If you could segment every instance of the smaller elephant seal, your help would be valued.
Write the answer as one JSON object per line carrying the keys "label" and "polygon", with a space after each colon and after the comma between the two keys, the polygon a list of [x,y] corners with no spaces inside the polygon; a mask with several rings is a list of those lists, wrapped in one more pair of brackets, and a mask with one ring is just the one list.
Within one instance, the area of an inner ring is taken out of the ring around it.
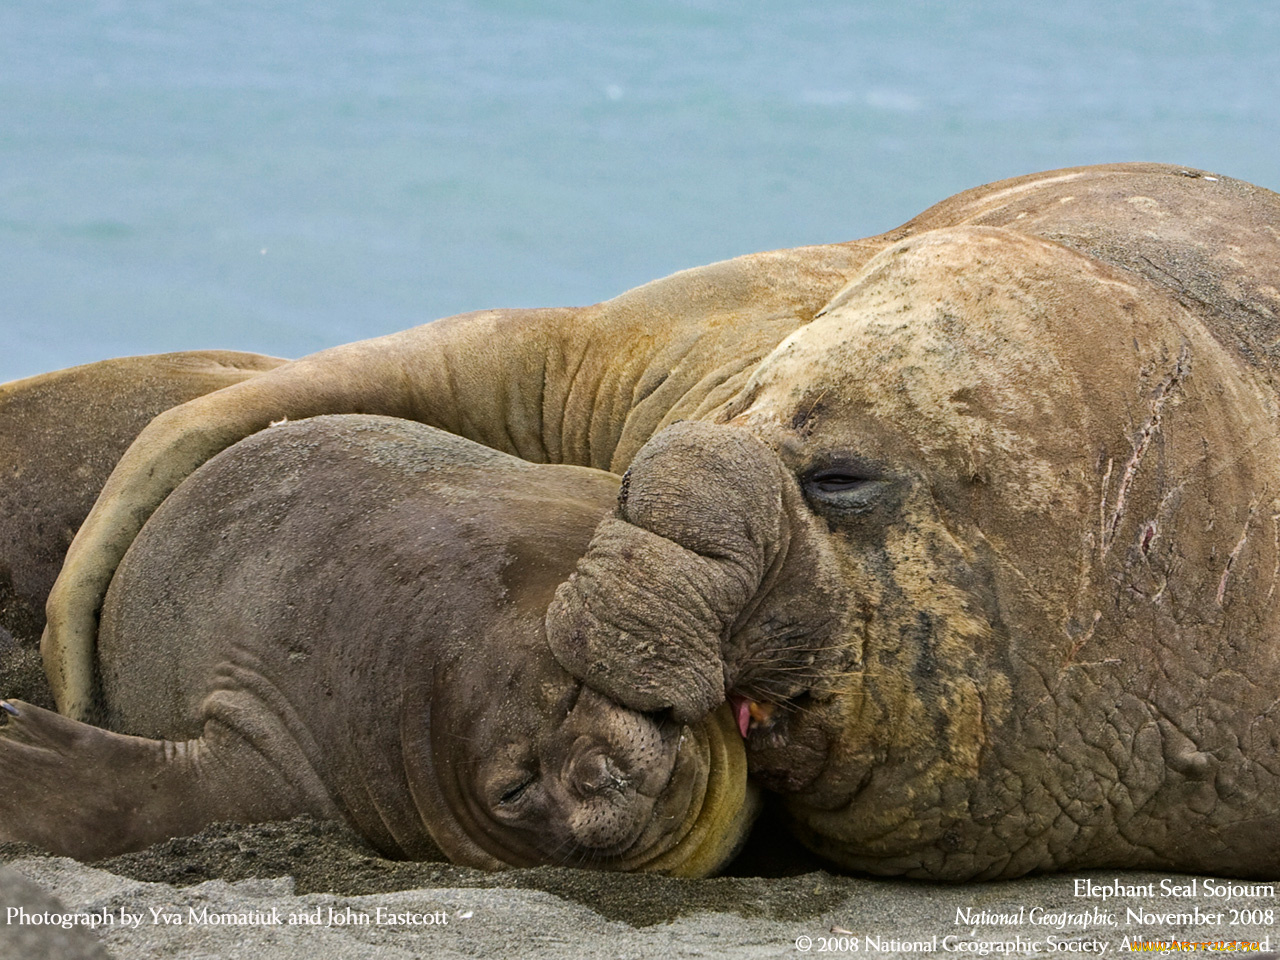
{"label": "smaller elephant seal", "polygon": [[385,417],[333,416],[277,425],[227,449],[184,482],[146,524],[114,577],[102,612],[98,662],[104,730],[18,701],[0,701],[0,836],[88,860],[127,851],[222,820],[253,822],[304,814],[344,820],[387,855],[494,868],[548,863],[698,876],[716,871],[736,852],[755,814],[742,743],[727,709],[693,725],[628,709],[589,689],[558,665],[544,639],[544,610],[617,496],[618,477],[590,468],[531,464],[426,426]]}

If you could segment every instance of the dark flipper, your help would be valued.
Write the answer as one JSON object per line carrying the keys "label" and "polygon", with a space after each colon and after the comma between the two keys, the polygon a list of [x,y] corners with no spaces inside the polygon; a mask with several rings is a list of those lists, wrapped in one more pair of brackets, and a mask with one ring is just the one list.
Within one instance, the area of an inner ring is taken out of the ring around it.
{"label": "dark flipper", "polygon": [[91,860],[139,849],[165,838],[193,833],[210,823],[219,821],[256,822],[307,813],[325,813],[324,804],[306,796],[244,739],[217,722],[207,723],[203,738],[179,743],[122,735],[69,719],[22,701],[0,701],[0,841],[28,842],[59,855]]}

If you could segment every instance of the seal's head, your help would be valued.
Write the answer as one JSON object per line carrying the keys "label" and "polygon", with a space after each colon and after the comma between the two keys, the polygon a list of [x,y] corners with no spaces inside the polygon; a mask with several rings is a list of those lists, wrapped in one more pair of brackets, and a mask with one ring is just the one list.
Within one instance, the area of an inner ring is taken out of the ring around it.
{"label": "seal's head", "polygon": [[411,701],[402,725],[409,785],[424,822],[442,851],[454,862],[488,868],[553,864],[623,871],[641,870],[683,876],[706,876],[722,868],[739,849],[757,812],[755,793],[747,785],[744,745],[726,708],[692,724],[624,707],[575,680],[553,662],[544,644],[538,657],[504,642],[457,652],[438,667],[429,698]]}

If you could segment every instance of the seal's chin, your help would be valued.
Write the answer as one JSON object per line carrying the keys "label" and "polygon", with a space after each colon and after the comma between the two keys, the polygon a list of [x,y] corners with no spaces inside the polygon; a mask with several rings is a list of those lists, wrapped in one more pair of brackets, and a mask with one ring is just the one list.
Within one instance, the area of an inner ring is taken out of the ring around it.
{"label": "seal's chin", "polygon": [[629,853],[606,864],[611,870],[653,872],[692,878],[709,876],[724,868],[740,850],[760,809],[759,791],[748,782],[746,756],[732,708],[726,703],[697,724],[687,728],[671,781],[692,778],[691,789],[660,798],[654,813],[654,824],[666,818],[681,818],[677,829],[663,829],[661,837],[648,844],[644,835]]}

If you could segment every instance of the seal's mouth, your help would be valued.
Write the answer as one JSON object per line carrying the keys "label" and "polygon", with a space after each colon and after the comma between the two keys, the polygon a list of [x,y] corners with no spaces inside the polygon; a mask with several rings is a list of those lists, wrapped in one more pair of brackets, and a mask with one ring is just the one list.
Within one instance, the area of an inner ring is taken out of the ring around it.
{"label": "seal's mouth", "polygon": [[648,825],[627,853],[600,866],[615,870],[655,872],[684,877],[703,877],[713,874],[726,866],[741,847],[760,808],[758,792],[748,783],[745,751],[732,709],[727,703],[699,723],[681,729],[671,781],[659,797]]}
{"label": "seal's mouth", "polygon": [[816,715],[814,698],[807,693],[784,702],[756,699],[744,693],[730,692],[727,704],[738,734],[743,743],[748,769],[752,780],[766,789],[779,793],[797,793],[811,786],[822,774],[830,757],[830,737],[824,725]]}
{"label": "seal's mouth", "polygon": [[731,693],[727,698],[738,729],[742,738],[746,740],[754,733],[770,730],[776,722],[778,711],[778,705],[768,701],[758,701],[741,694]]}

